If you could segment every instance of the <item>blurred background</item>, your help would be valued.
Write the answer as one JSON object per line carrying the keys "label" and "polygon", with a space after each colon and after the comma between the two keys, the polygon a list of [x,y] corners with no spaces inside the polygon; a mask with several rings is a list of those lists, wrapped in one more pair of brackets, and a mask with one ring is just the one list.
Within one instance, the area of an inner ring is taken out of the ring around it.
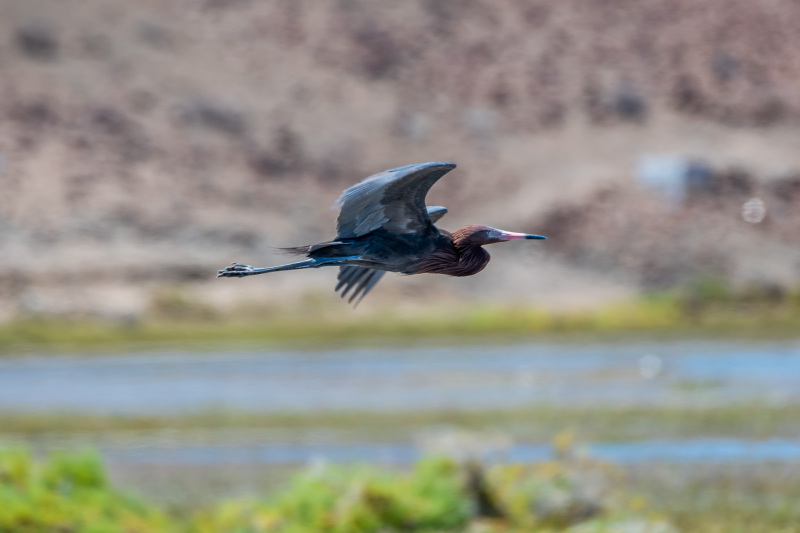
{"label": "blurred background", "polygon": [[[800,4],[788,0],[662,1],[412,0],[401,2],[273,0],[7,1],[0,1],[0,443],[43,460],[55,451],[98,449],[113,486],[186,513],[226,498],[269,497],[309,465],[368,463],[402,471],[429,454],[455,458],[469,481],[472,465],[538,464],[556,457],[560,478],[527,499],[533,527],[595,531],[622,516],[608,531],[797,531],[800,452],[800,118]],[[355,311],[333,293],[333,268],[239,280],[215,279],[215,271],[233,261],[264,267],[286,261],[275,249],[333,238],[337,212],[329,208],[342,190],[376,171],[438,159],[459,165],[429,193],[428,203],[450,208],[439,226],[451,230],[473,223],[546,235],[550,240],[492,247],[493,262],[474,278],[387,276]],[[595,479],[600,468],[586,458],[615,463],[614,485],[633,498],[623,504]],[[494,514],[474,502],[460,528],[481,517],[512,525],[511,504]],[[0,461],[0,485],[6,467],[27,462],[13,454]],[[284,531],[266,519],[243,530]],[[8,517],[7,530],[23,528]]]}

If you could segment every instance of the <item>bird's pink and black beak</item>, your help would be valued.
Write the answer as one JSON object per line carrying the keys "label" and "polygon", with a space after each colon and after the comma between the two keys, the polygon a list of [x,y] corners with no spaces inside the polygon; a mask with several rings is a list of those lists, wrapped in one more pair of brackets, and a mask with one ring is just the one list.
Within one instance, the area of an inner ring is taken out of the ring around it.
{"label": "bird's pink and black beak", "polygon": [[500,231],[498,238],[498,240],[503,241],[513,240],[518,239],[529,239],[546,240],[547,237],[539,235]]}

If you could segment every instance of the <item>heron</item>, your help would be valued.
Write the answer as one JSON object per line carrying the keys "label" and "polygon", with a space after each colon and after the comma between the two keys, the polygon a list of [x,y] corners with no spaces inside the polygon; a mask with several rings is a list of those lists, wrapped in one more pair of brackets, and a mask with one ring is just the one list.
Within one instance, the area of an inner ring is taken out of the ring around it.
{"label": "heron", "polygon": [[540,235],[505,231],[483,225],[469,225],[451,233],[434,226],[449,211],[443,206],[426,206],[425,199],[428,192],[437,181],[457,166],[450,162],[426,162],[390,169],[371,176],[345,190],[333,206],[340,209],[337,224],[337,236],[332,240],[315,244],[281,249],[287,252],[307,256],[305,260],[287,264],[263,268],[236,263],[218,271],[218,277],[244,277],[281,271],[332,266],[339,266],[338,281],[335,289],[344,299],[350,294],[348,302],[358,304],[380,280],[387,271],[408,274],[435,273],[459,277],[470,276],[481,272],[489,262],[490,256],[483,246],[490,244],[519,239],[547,239]]}

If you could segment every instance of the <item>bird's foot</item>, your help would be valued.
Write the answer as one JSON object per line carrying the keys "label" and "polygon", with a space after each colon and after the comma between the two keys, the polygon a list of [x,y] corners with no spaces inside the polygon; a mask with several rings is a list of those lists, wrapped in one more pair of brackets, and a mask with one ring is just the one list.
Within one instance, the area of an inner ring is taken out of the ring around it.
{"label": "bird's foot", "polygon": [[217,277],[243,277],[247,276],[251,274],[256,270],[254,267],[233,262],[230,266],[223,269],[218,270]]}

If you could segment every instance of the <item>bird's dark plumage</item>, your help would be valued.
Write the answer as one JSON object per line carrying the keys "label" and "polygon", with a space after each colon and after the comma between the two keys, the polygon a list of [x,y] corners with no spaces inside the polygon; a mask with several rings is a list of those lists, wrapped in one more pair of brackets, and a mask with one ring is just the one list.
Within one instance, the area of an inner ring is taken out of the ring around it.
{"label": "bird's dark plumage", "polygon": [[[384,275],[386,271],[356,266],[346,265],[339,268],[338,281],[335,291],[342,289],[341,297],[345,298],[351,289],[355,289],[348,300],[349,304],[356,300],[356,306]],[[440,206],[427,206],[426,210],[430,219],[431,223],[435,223],[447,213],[447,208]]]}
{"label": "bird's dark plumage", "polygon": [[447,162],[434,162],[406,166],[388,170],[372,176],[345,190],[335,204],[341,209],[337,222],[337,239],[359,237],[381,228],[389,232],[401,234],[414,233],[422,233],[430,228],[432,224],[425,205],[425,198],[432,185],[457,165]]}
{"label": "bird's dark plumage", "polygon": [[336,291],[356,304],[373,288],[387,270],[406,274],[439,273],[454,276],[468,276],[481,271],[491,259],[483,245],[515,239],[545,239],[541,236],[507,232],[486,226],[468,226],[451,234],[435,227],[434,223],[447,213],[447,208],[425,206],[425,198],[431,187],[456,165],[448,162],[431,162],[404,166],[379,173],[360,182],[344,191],[335,206],[341,208],[337,223],[337,235],[333,240],[284,250],[308,256],[305,261],[266,268],[256,268],[236,263],[217,272],[219,277],[240,277],[278,271],[327,266],[340,266]]}

